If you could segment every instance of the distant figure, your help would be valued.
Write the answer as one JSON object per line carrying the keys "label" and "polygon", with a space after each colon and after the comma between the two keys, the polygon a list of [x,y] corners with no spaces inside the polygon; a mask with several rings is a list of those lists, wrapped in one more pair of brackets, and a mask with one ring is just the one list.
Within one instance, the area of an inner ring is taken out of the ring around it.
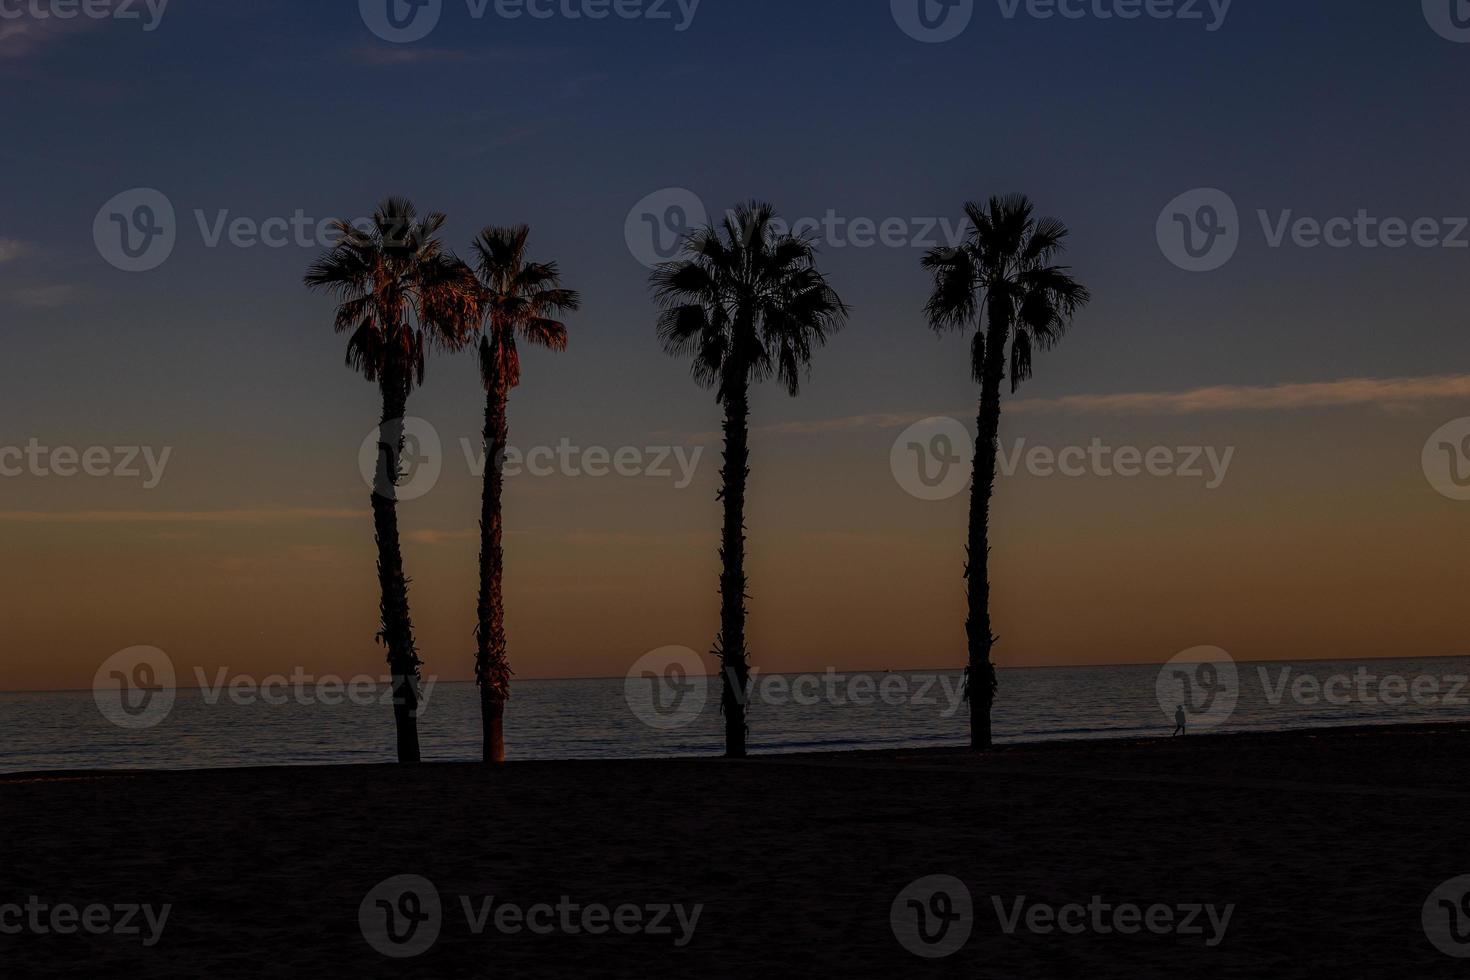
{"label": "distant figure", "polygon": [[1186,723],[1187,719],[1184,707],[1181,705],[1177,708],[1175,717],[1176,727],[1171,737],[1175,737],[1186,733]]}

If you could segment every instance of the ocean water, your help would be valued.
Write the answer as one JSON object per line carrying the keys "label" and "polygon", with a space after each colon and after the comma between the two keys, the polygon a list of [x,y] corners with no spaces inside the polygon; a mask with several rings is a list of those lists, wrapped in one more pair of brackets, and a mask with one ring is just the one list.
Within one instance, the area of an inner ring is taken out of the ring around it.
{"label": "ocean water", "polygon": [[[327,705],[308,687],[303,695],[250,703],[193,689],[176,690],[168,713],[150,727],[124,728],[108,720],[92,691],[0,694],[0,771],[383,763],[394,761],[392,708],[367,698]],[[1226,732],[1470,720],[1470,658],[1239,664],[1234,668],[1235,708],[1192,702],[1191,728]],[[750,702],[750,749],[756,753],[965,745],[967,738],[967,709],[958,699],[960,672],[912,672],[877,674],[762,675]],[[690,678],[677,711],[649,712],[655,690],[640,693],[641,679],[518,680],[507,714],[507,750],[513,760],[716,756],[723,750],[717,678]],[[1171,735],[1175,693],[1160,694],[1161,666],[1002,669],[994,717],[996,736],[1005,742]],[[479,714],[473,684],[437,683],[430,690],[420,723],[425,761],[467,761],[479,758]]]}

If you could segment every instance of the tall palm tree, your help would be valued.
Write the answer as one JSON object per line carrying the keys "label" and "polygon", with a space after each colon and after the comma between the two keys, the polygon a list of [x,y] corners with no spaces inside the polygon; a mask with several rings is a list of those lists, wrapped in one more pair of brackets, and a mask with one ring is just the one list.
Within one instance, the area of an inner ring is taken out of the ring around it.
{"label": "tall palm tree", "polygon": [[397,488],[404,445],[403,424],[410,392],[424,380],[426,349],[432,345],[453,349],[463,346],[477,315],[479,291],[471,269],[444,249],[437,236],[446,219],[436,212],[420,218],[412,202],[394,197],[379,204],[369,228],[358,228],[343,220],[333,224],[340,241],[311,265],[303,280],[309,289],[329,293],[339,301],[334,325],[337,332],[350,332],[345,362],[379,387],[382,402],[376,476],[372,497],[380,592],[381,627],[376,639],[386,648],[391,675],[399,762],[420,761],[417,722],[420,659],[415,644],[397,523]]}
{"label": "tall palm tree", "polygon": [[992,632],[989,605],[989,517],[996,472],[1002,386],[1008,363],[1012,391],[1032,374],[1033,351],[1049,349],[1058,342],[1077,311],[1091,299],[1087,289],[1071,277],[1070,268],[1050,263],[1065,250],[1068,229],[1057,219],[1033,217],[1033,204],[1023,195],[992,197],[984,207],[972,201],[964,206],[972,230],[959,248],[931,250],[922,263],[934,276],[934,288],[925,310],[930,326],[937,332],[975,327],[971,358],[971,373],[981,388],[970,507],[966,570],[968,608],[965,689],[970,708],[972,750],[986,750],[992,746],[991,711],[998,688],[991,652],[997,639]]}
{"label": "tall palm tree", "polygon": [[814,351],[845,323],[848,309],[816,267],[816,253],[811,239],[778,232],[774,225],[776,214],[770,205],[752,201],[726,217],[720,230],[712,226],[691,233],[682,244],[683,258],[660,265],[650,277],[659,308],[658,332],[667,353],[691,358],[693,375],[698,384],[715,389],[717,403],[724,408],[723,526],[720,553],[721,626],[714,653],[720,661],[727,758],[745,757],[747,732],[745,698],[749,682],[749,658],[746,644],[745,499],[749,468],[748,429],[750,385],[774,377],[795,397]]}
{"label": "tall palm tree", "polygon": [[567,326],[553,317],[580,309],[579,293],[561,287],[557,264],[526,261],[528,226],[520,225],[511,228],[485,227],[473,245],[482,292],[479,363],[486,394],[484,437],[486,456],[482,502],[477,628],[476,677],[480,692],[483,735],[483,762],[499,763],[504,760],[503,720],[512,672],[508,664],[502,588],[503,566],[503,526],[502,511],[503,463],[508,435],[507,405],[510,390],[519,384],[521,375],[517,338],[559,352],[567,347]]}

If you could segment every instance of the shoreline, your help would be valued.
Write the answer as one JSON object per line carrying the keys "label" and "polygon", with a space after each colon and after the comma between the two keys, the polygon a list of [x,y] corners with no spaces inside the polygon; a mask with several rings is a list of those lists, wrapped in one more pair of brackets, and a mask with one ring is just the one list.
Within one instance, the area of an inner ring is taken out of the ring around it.
{"label": "shoreline", "polygon": [[[997,761],[1016,757],[1095,752],[1155,751],[1165,746],[1175,750],[1197,747],[1203,750],[1231,745],[1253,745],[1320,740],[1333,741],[1368,736],[1470,736],[1470,718],[1462,721],[1357,723],[1296,728],[1201,732],[1175,738],[1165,734],[1149,736],[1127,735],[1084,738],[1043,738],[1021,741],[998,741],[989,753],[972,753],[967,746],[863,747],[832,750],[753,751],[745,760],[728,760],[717,754],[543,759],[507,759],[503,766],[524,769],[540,767],[582,767],[675,764],[758,766],[764,763],[835,762],[846,760],[862,763],[891,757],[905,759]],[[399,769],[393,762],[325,763],[275,764],[205,767],[141,767],[50,769],[0,771],[0,785],[17,782],[141,775],[261,772],[309,772]],[[476,760],[426,760],[410,768],[484,768],[495,771]]]}

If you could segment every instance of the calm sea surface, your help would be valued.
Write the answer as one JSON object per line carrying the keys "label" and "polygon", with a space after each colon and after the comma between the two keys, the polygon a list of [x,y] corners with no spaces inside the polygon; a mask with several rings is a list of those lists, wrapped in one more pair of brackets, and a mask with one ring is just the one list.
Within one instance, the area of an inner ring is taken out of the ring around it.
{"label": "calm sea surface", "polygon": [[[109,768],[180,768],[392,762],[394,758],[392,708],[377,703],[325,703],[291,694],[284,704],[239,703],[226,692],[212,699],[204,690],[179,689],[168,714],[150,728],[124,729],[106,719],[92,692],[0,694],[0,771]],[[765,675],[750,708],[751,750],[765,752],[962,745],[967,739],[966,709],[956,701],[959,673],[898,672],[893,674],[824,676]],[[1470,658],[1238,664],[1238,703],[1214,729],[1227,732],[1349,725],[1470,720]],[[716,678],[691,679],[709,693],[702,710],[660,715],[649,725],[631,705],[624,679],[517,682],[507,718],[507,748],[512,759],[588,759],[719,755],[722,731]],[[1170,735],[1174,709],[1164,712],[1157,689],[1159,666],[1003,670],[994,721],[998,738],[1013,741]],[[478,705],[474,685],[439,683],[431,689],[420,727],[424,756],[427,761],[475,760],[479,750]]]}

